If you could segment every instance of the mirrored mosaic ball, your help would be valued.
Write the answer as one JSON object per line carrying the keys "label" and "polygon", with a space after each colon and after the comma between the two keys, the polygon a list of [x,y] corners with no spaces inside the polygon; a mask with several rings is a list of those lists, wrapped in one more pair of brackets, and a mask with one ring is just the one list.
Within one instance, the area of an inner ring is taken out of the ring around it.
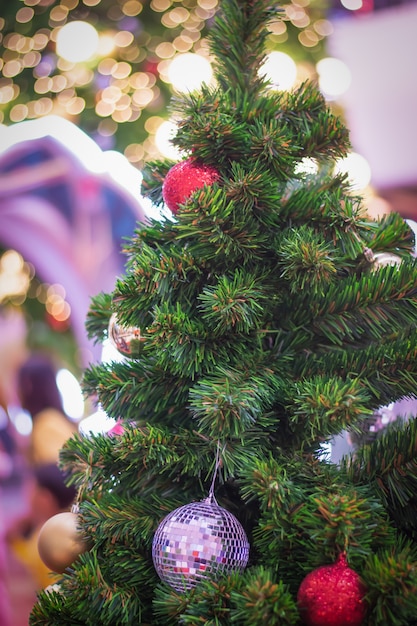
{"label": "mirrored mosaic ball", "polygon": [[154,536],[152,548],[152,555],[155,568],[160,578],[181,593],[197,585],[199,581],[208,577],[213,578],[236,571],[241,571],[246,567],[249,556],[249,543],[242,525],[232,514],[209,498],[202,501],[185,505],[176,509],[163,519]]}
{"label": "mirrored mosaic ball", "polygon": [[108,336],[111,343],[118,351],[118,352],[124,356],[132,356],[133,349],[132,348],[132,342],[136,341],[137,342],[142,340],[140,329],[132,327],[124,327],[118,323],[117,314],[113,313],[110,318],[108,330]]}

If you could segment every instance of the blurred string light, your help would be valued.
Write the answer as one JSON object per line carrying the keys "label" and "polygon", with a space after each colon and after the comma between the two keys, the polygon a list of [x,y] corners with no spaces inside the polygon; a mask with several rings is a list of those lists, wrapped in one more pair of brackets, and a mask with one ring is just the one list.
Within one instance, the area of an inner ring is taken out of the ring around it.
{"label": "blurred string light", "polygon": [[114,418],[109,417],[105,411],[99,406],[97,411],[86,417],[79,422],[78,428],[81,435],[86,436],[101,434],[105,434],[115,426],[117,422]]}
{"label": "blurred string light", "polygon": [[345,63],[335,58],[327,57],[317,62],[316,69],[318,74],[319,88],[328,100],[333,100],[344,94],[349,88],[351,81],[351,72]]}
{"label": "blurred string light", "polygon": [[99,37],[95,27],[84,21],[69,22],[59,29],[56,38],[56,51],[59,56],[68,61],[75,63],[86,61],[92,58],[97,52],[99,45]]}
{"label": "blurred string light", "polygon": [[0,305],[3,301],[10,300],[16,305],[21,304],[25,299],[30,286],[31,279],[33,278],[34,270],[32,266],[24,260],[21,254],[15,250],[6,250],[0,258]]}
{"label": "blurred string light", "polygon": [[[71,371],[65,368],[62,368],[57,371],[56,380],[57,386],[62,400],[63,408],[67,416],[74,422],[78,422],[83,418],[85,411],[85,403],[81,387],[78,381]],[[11,420],[18,433],[23,436],[30,436],[33,426],[32,418],[29,412],[18,406],[9,406],[8,411]]]}
{"label": "blurred string light", "polygon": [[21,254],[16,250],[8,249],[0,257],[0,303],[9,302],[16,306],[22,306],[28,298],[34,299],[44,306],[48,319],[58,329],[63,330],[68,327],[72,309],[66,299],[66,293],[64,287],[59,284],[48,284],[39,281],[35,275],[35,271],[32,264],[24,260]]}
{"label": "blurred string light", "polygon": [[346,174],[348,178],[353,191],[362,191],[370,184],[371,178],[371,169],[366,159],[361,155],[354,152],[351,152],[344,158],[337,160],[335,167],[335,173],[339,173]]}
{"label": "blurred string light", "polygon": [[360,10],[363,8],[363,1],[361,0],[340,0],[341,5],[346,9],[351,11]]}
{"label": "blurred string light", "polygon": [[295,174],[315,175],[318,171],[318,165],[317,160],[307,157],[301,160],[297,165],[295,169]]}
{"label": "blurred string light", "polygon": [[173,160],[180,160],[182,156],[181,151],[177,147],[172,144],[172,140],[175,136],[177,129],[174,121],[163,121],[158,127],[155,134],[155,142],[158,149],[164,156]]}
{"label": "blurred string light", "polygon": [[289,90],[294,86],[297,76],[297,66],[293,59],[286,53],[277,51],[273,51],[268,54],[265,62],[260,69],[260,73],[266,77],[270,82],[272,87],[282,90]]}
{"label": "blurred string light", "polygon": [[[80,434],[86,436],[106,433],[117,424],[115,419],[108,416],[100,404],[98,405],[97,410],[80,421],[78,426]],[[105,339],[102,344],[102,348],[101,359],[103,363],[120,362],[126,361],[126,359],[115,347],[109,339]]]}
{"label": "blurred string light", "polygon": [[200,55],[191,53],[186,53],[175,56],[169,65],[167,73],[168,80],[176,91],[183,92],[190,92],[199,89],[203,83],[209,85],[213,77],[213,73],[212,68],[208,59]]}
{"label": "blurred string light", "polygon": [[83,417],[84,413],[84,399],[80,384],[74,375],[67,368],[60,368],[57,373],[56,380],[62,399],[64,411],[72,420],[77,421]]}

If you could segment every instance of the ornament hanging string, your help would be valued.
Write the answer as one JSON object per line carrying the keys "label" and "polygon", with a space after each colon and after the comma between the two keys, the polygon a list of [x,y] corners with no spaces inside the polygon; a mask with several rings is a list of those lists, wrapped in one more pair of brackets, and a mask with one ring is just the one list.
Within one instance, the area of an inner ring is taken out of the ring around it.
{"label": "ornament hanging string", "polygon": [[178,592],[182,593],[196,586],[200,581],[210,578],[216,578],[232,572],[242,572],[248,563],[250,546],[245,532],[239,520],[215,501],[214,488],[221,461],[221,455],[225,448],[218,440],[213,475],[208,497],[202,501],[190,503],[179,507],[170,513],[160,522],[152,541],[152,559],[158,576]]}
{"label": "ornament hanging string", "polygon": [[363,247],[363,253],[365,258],[368,263],[373,263],[375,260],[375,255],[372,249],[365,245],[364,244],[364,243],[356,231],[352,230],[353,234],[356,239]]}
{"label": "ornament hanging string", "polygon": [[216,499],[214,495],[214,490],[215,484],[220,466],[221,460],[221,455],[225,451],[226,444],[224,443],[223,447],[220,454],[220,440],[218,440],[217,445],[215,463],[211,485],[209,491],[208,497],[206,498],[206,502],[212,503],[213,501],[217,503]]}

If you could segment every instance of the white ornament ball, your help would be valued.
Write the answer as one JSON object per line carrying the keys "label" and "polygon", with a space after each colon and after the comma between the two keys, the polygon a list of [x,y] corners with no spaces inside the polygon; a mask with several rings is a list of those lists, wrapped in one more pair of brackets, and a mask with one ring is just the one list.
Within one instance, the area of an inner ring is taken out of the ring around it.
{"label": "white ornament ball", "polygon": [[372,262],[372,271],[378,271],[381,267],[390,266],[397,266],[397,267],[401,264],[402,260],[400,256],[387,252],[382,252],[380,253],[375,253]]}
{"label": "white ornament ball", "polygon": [[249,543],[242,525],[231,513],[220,506],[210,497],[202,501],[185,505],[176,509],[166,516],[160,524],[153,539],[152,555],[155,568],[160,578],[180,593],[196,586],[202,579],[213,578],[237,571],[243,571],[247,564],[249,556]]}

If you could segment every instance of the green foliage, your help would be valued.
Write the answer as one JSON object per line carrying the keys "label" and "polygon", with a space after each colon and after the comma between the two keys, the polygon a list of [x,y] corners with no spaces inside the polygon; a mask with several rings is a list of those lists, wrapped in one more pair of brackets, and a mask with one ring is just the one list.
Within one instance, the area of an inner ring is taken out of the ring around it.
{"label": "green foliage", "polygon": [[360,483],[367,482],[373,485],[384,505],[398,525],[415,539],[417,535],[416,505],[417,457],[417,419],[406,422],[399,420],[389,427],[381,437],[368,446],[363,446],[349,465],[348,471],[355,482]]}
{"label": "green foliage", "polygon": [[297,609],[294,600],[285,584],[281,581],[276,581],[264,567],[260,566],[250,570],[244,579],[243,583],[231,592],[231,599],[233,610],[231,616],[231,623],[243,626],[252,626],[266,624],[274,624],[278,626],[290,626],[298,623],[299,618]]}
{"label": "green foliage", "polygon": [[393,548],[381,551],[379,554],[371,556],[363,573],[363,579],[368,588],[368,598],[374,609],[369,621],[370,626],[377,624],[389,624],[393,626],[401,626],[405,624],[414,624],[417,613],[417,576],[415,566],[417,556],[415,546],[407,541],[399,541],[397,549]]}
{"label": "green foliage", "polygon": [[[416,614],[416,461],[417,419],[394,427],[345,459],[329,459],[324,453],[334,436],[361,433],[381,405],[414,395],[417,370],[417,263],[411,254],[414,239],[407,224],[394,214],[379,222],[370,219],[345,177],[334,174],[334,161],[349,149],[348,132],[328,108],[316,85],[304,83],[291,92],[273,91],[257,73],[264,57],[266,25],[276,10],[263,0],[223,0],[223,11],[215,21],[211,40],[217,59],[217,85],[175,100],[179,125],[175,143],[186,153],[215,167],[220,175],[214,184],[198,188],[182,201],[175,215],[139,228],[126,244],[126,273],[118,279],[112,294],[94,297],[87,322],[88,332],[100,341],[107,337],[109,318],[115,312],[119,324],[141,329],[141,349],[122,361],[90,365],[83,378],[84,393],[93,396],[110,417],[120,420],[122,434],[75,436],[61,450],[60,463],[79,490],[80,526],[93,543],[63,577],[59,593],[42,594],[33,614],[36,626],[73,615],[73,623],[118,626],[124,624],[241,626],[282,625],[300,626],[296,595],[304,575],[346,553],[349,564],[366,583],[369,608],[363,626],[410,626]],[[218,580],[206,579],[182,595],[159,580],[152,561],[152,539],[161,520],[178,506],[201,500],[214,488],[217,501],[242,523],[250,543],[249,564],[244,572],[227,572]],[[155,203],[162,205],[162,187],[170,162],[154,162],[144,174],[144,190]],[[386,251],[400,261],[394,266],[374,263],[373,256]],[[307,173],[305,158],[314,159],[316,173]]]}

